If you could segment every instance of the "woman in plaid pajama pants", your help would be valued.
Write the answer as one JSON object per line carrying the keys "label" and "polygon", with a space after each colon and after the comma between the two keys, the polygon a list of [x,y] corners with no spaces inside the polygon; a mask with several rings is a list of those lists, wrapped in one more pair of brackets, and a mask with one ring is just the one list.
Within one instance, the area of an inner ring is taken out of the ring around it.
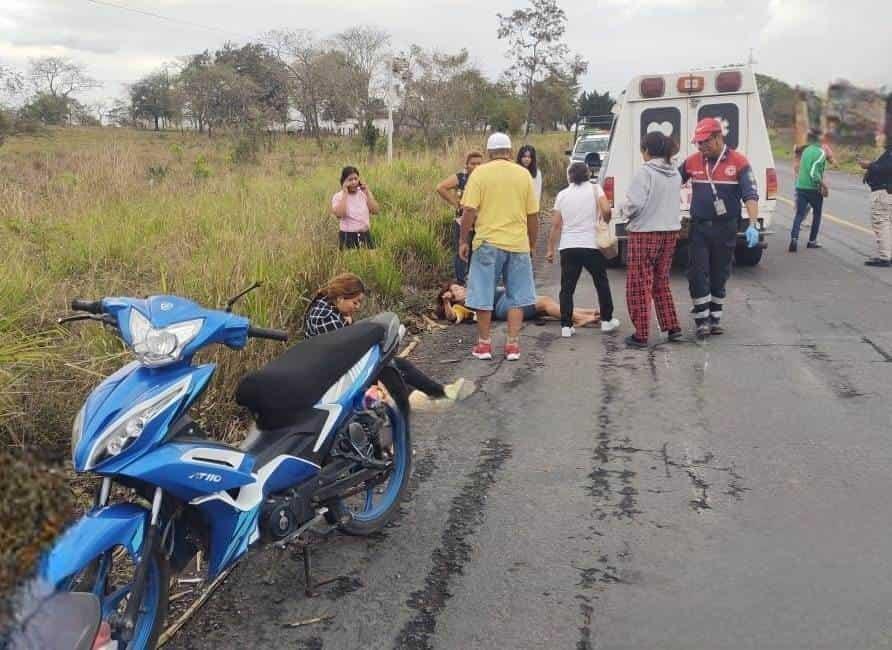
{"label": "woman in plaid pajama pants", "polygon": [[635,333],[626,338],[626,344],[633,348],[648,348],[651,305],[653,301],[660,329],[667,333],[670,341],[680,340],[682,334],[669,283],[669,274],[680,228],[680,198],[681,178],[671,160],[677,149],[673,140],[659,132],[651,132],[642,140],[641,150],[645,163],[636,173],[630,185],[622,212],[628,219],[629,242],[626,295],[629,314],[635,328]]}

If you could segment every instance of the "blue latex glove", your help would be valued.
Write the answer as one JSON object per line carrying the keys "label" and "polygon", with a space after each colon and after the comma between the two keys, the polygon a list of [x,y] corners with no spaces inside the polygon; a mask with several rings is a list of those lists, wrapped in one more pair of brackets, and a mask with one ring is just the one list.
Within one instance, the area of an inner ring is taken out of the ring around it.
{"label": "blue latex glove", "polygon": [[756,246],[759,242],[759,232],[756,227],[751,224],[745,232],[745,235],[748,248],[752,248]]}

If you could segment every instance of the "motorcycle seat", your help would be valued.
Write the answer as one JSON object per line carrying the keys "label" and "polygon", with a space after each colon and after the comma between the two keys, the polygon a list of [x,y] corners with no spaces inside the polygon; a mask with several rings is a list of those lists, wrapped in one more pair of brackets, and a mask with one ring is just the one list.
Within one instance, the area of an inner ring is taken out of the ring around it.
{"label": "motorcycle seat", "polygon": [[376,318],[358,322],[351,326],[302,341],[258,370],[245,376],[239,384],[236,393],[236,402],[252,412],[260,430],[274,430],[293,426],[306,416],[306,411],[320,400],[331,386],[344,375],[375,345],[386,345],[391,334],[390,322]]}

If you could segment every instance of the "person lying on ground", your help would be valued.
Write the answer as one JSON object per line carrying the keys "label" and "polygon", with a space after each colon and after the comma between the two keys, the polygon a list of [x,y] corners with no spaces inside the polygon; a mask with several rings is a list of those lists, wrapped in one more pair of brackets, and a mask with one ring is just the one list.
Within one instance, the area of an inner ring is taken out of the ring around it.
{"label": "person lying on ground", "polygon": [[[366,291],[363,283],[359,277],[349,272],[334,277],[325,285],[318,290],[306,312],[304,319],[304,334],[308,338],[337,330],[352,324],[363,303]],[[450,384],[444,385],[430,378],[405,358],[395,357],[394,362],[409,387],[420,391],[431,398],[456,400],[467,396],[467,390],[462,390],[467,382],[462,377]]]}
{"label": "person lying on ground", "polygon": [[[458,311],[464,307],[467,291],[465,287],[455,282],[447,282],[442,286],[437,298],[436,314],[439,319],[456,322],[462,320]],[[559,304],[549,296],[537,295],[534,304],[523,308],[523,320],[527,321],[541,318],[560,319],[561,313]],[[597,309],[573,309],[573,322],[575,327],[581,327],[598,323],[601,318]],[[493,301],[493,319],[499,321],[506,321],[508,309],[506,305],[506,293],[504,287],[497,287],[495,293]]]}

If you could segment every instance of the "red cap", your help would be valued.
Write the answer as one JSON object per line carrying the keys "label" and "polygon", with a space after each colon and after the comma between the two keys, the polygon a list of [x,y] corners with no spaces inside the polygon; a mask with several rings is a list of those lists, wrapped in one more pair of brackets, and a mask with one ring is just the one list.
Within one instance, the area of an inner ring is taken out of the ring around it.
{"label": "red cap", "polygon": [[710,117],[699,121],[695,129],[692,141],[693,143],[698,144],[708,139],[715,133],[722,133],[722,126],[718,119]]}

